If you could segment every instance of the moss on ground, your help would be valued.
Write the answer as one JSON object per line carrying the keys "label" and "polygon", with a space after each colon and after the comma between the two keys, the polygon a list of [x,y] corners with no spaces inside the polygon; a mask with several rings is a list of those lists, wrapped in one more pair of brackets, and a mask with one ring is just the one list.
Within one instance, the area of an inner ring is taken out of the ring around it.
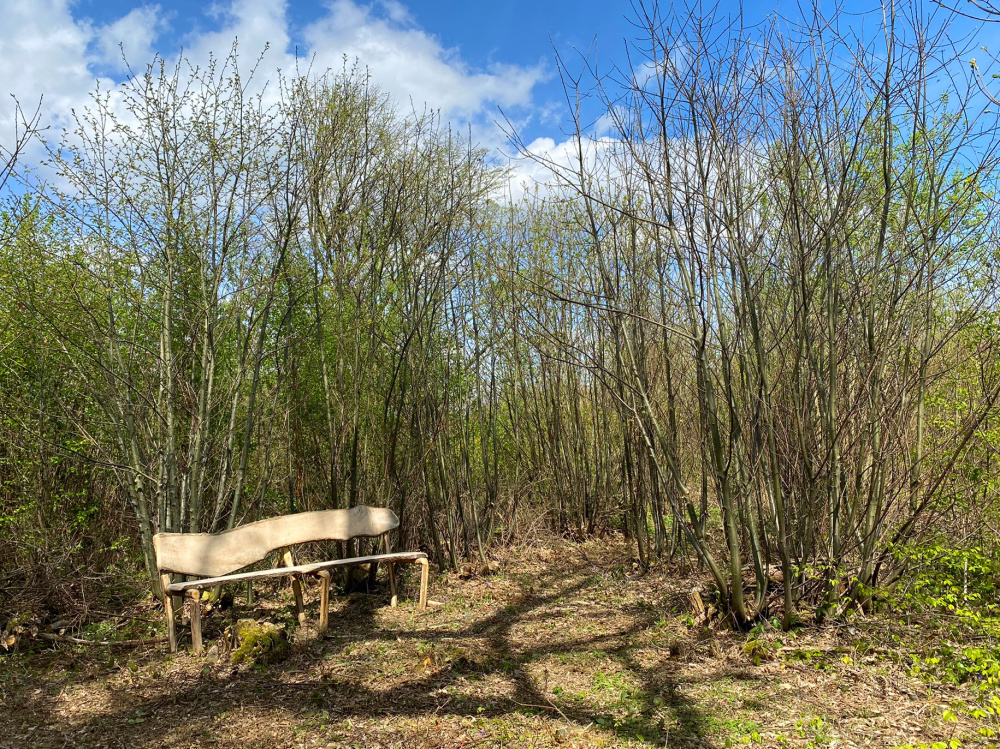
{"label": "moss on ground", "polygon": [[287,631],[269,622],[259,622],[249,619],[242,619],[234,625],[233,632],[237,645],[232,652],[230,658],[233,665],[250,664],[272,664],[280,662],[288,656],[290,648]]}

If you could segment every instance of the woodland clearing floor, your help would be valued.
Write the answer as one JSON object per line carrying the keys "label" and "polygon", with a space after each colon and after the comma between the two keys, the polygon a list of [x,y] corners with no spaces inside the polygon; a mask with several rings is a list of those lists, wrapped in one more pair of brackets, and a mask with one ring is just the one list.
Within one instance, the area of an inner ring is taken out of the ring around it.
{"label": "woodland clearing floor", "polygon": [[[420,613],[412,602],[415,578],[407,578],[399,608],[389,608],[385,591],[336,598],[331,605],[330,632],[321,640],[311,628],[317,618],[316,588],[306,590],[310,624],[294,632],[291,656],[271,666],[232,666],[224,646],[224,629],[241,616],[283,622],[294,617],[288,595],[260,585],[257,606],[206,614],[204,624],[207,656],[196,659],[185,650],[171,657],[164,643],[138,646],[57,645],[53,648],[0,655],[0,749],[75,747],[227,747],[243,749],[298,747],[733,747],[864,747],[990,745],[984,734],[1000,729],[995,716],[973,718],[977,695],[968,688],[926,682],[910,676],[886,621],[872,619],[798,632],[749,635],[695,625],[687,608],[687,594],[703,580],[663,568],[641,575],[634,571],[622,541],[577,544],[567,542],[508,551],[495,575],[464,580],[455,575],[432,575],[431,599],[441,603]],[[140,614],[157,623],[160,610],[151,603]],[[756,666],[747,651],[764,657]]]}

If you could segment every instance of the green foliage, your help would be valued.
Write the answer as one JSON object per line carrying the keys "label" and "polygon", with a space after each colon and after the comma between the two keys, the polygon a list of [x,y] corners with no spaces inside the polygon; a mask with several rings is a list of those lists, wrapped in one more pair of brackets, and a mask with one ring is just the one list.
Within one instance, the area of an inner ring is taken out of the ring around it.
{"label": "green foliage", "polygon": [[930,653],[919,655],[911,653],[908,674],[936,681],[943,681],[958,684],[967,684],[977,690],[987,692],[995,692],[1000,689],[1000,646],[986,647],[964,647],[943,645],[935,648]]}
{"label": "green foliage", "polygon": [[951,615],[975,624],[1000,615],[1000,543],[991,547],[954,548],[943,542],[895,549],[895,557],[898,563],[905,566],[907,573],[895,589],[888,594],[893,605],[905,611],[934,611]]}
{"label": "green foliage", "polygon": [[780,646],[780,642],[760,639],[751,636],[742,646],[743,651],[754,664],[759,666],[763,662],[772,659]]}

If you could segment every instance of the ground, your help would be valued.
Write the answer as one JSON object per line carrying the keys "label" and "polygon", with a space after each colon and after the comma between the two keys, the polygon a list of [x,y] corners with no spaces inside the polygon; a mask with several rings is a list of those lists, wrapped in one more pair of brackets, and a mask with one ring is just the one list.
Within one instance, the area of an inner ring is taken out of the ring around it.
{"label": "ground", "polygon": [[[989,746],[989,734],[999,728],[984,693],[920,678],[895,627],[889,619],[862,619],[788,634],[759,628],[753,633],[738,633],[694,621],[687,594],[703,582],[696,572],[663,567],[640,575],[622,541],[578,543],[556,541],[546,547],[507,550],[493,575],[464,579],[452,574],[432,575],[431,608],[421,613],[412,602],[416,579],[407,579],[400,608],[389,608],[384,590],[334,599],[328,636],[319,638],[309,624],[293,632],[291,655],[274,665],[231,665],[225,631],[239,618],[253,617],[290,625],[293,613],[287,592],[261,584],[255,605],[214,612],[204,617],[207,656],[170,655],[164,643],[93,645],[60,644],[0,655],[0,747],[79,747],[406,747],[824,747]],[[151,601],[130,624],[162,635],[159,610]],[[307,604],[311,623],[317,619],[317,590],[308,589]]]}

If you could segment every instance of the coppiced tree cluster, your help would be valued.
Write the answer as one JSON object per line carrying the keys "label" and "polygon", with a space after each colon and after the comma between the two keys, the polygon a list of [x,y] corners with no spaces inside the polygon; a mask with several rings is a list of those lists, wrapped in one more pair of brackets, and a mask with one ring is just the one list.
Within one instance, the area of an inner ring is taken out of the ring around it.
{"label": "coppiced tree cluster", "polygon": [[[768,605],[768,578],[781,580],[785,627],[792,625],[799,601],[811,600],[820,619],[842,599],[865,605],[877,584],[905,572],[896,552],[945,518],[966,511],[989,469],[968,459],[973,446],[992,453],[999,382],[995,361],[997,129],[973,75],[942,90],[940,78],[955,61],[939,20],[904,14],[889,5],[880,39],[851,41],[820,16],[790,37],[771,29],[750,31],[695,14],[644,10],[643,66],[612,91],[596,83],[614,130],[598,154],[586,150],[582,108],[576,108],[577,160],[569,167],[549,163],[581,205],[591,276],[576,299],[609,334],[614,355],[592,365],[617,388],[622,420],[636,430],[622,454],[643,457],[649,467],[648,492],[634,494],[637,518],[666,516],[712,574],[724,607],[739,625],[754,620]],[[582,101],[578,81],[567,78],[571,101]],[[745,594],[744,568],[756,578]],[[667,527],[656,525],[657,550]],[[717,538],[706,533],[716,518]]]}
{"label": "coppiced tree cluster", "polygon": [[[617,528],[632,541],[639,567],[677,556],[709,571],[723,609],[739,627],[777,610],[788,627],[803,609],[822,618],[850,606],[868,606],[876,589],[907,574],[905,548],[944,536],[955,546],[998,546],[993,471],[1000,376],[995,360],[998,132],[972,74],[963,78],[941,19],[888,7],[877,38],[850,38],[820,16],[800,27],[740,28],[689,9],[673,14],[640,6],[634,64],[588,83],[563,71],[578,151],[570,164],[545,160],[557,183],[529,199],[504,196],[505,172],[433,112],[403,114],[359,69],[289,77],[267,87],[231,55],[202,69],[159,62],[112,93],[99,93],[61,140],[48,142],[50,180],[9,205],[0,253],[0,580],[13,588],[55,587],[81,559],[141,559],[155,581],[150,538],[158,531],[216,531],[277,513],[365,504],[391,506],[402,519],[400,544],[423,545],[444,570],[543,529],[579,538]],[[595,101],[607,131],[589,136]]]}

